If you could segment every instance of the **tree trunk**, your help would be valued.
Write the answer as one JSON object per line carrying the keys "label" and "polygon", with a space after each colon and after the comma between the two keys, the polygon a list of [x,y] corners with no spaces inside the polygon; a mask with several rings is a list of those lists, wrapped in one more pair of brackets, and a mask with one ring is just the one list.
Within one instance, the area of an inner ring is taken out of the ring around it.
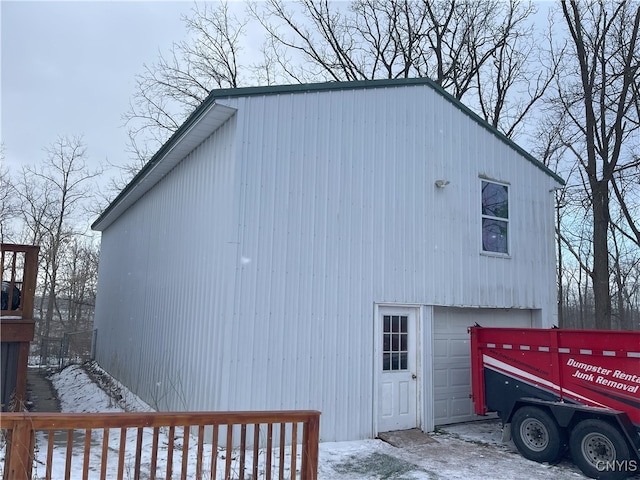
{"label": "tree trunk", "polygon": [[609,252],[608,247],[609,213],[608,182],[604,180],[592,183],[593,235],[593,254],[594,258],[592,275],[595,307],[595,329],[611,329],[611,305],[609,275]]}

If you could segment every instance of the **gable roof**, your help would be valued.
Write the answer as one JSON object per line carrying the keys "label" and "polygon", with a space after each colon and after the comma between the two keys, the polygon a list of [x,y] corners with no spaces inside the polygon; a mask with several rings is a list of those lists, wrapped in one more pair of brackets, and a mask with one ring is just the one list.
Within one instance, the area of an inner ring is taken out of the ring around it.
{"label": "gable roof", "polygon": [[565,183],[562,178],[518,145],[495,128],[433,81],[427,78],[404,78],[400,79],[389,79],[268,86],[233,88],[213,90],[205,100],[198,106],[129,183],[116,197],[92,225],[92,229],[102,231],[107,227],[156,184],[176,165],[188,154],[235,113],[237,109],[217,103],[215,99],[295,93],[401,87],[419,85],[428,86],[453,106],[464,113],[480,126],[509,146],[538,168],[561,184]]}

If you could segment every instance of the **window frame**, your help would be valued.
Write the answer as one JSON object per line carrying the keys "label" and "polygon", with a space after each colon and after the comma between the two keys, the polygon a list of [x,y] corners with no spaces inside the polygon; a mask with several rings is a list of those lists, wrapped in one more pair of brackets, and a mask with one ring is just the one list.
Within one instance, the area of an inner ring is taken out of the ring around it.
{"label": "window frame", "polygon": [[[497,180],[481,176],[480,178],[480,211],[481,215],[480,236],[480,247],[482,255],[496,256],[506,258],[510,258],[511,254],[511,216],[510,199],[511,195],[510,190],[511,185],[507,182]],[[483,192],[485,183],[504,187],[506,191],[506,217],[502,217],[486,214],[484,212],[485,208]],[[505,245],[506,251],[489,250],[485,249],[484,234],[484,226],[485,220],[491,220],[504,223],[506,228],[506,240]]]}

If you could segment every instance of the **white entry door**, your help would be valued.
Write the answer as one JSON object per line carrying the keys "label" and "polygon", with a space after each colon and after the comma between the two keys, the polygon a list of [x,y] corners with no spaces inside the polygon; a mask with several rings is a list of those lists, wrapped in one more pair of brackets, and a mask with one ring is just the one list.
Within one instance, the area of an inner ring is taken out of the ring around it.
{"label": "white entry door", "polygon": [[417,319],[416,308],[402,308],[380,307],[378,317],[377,340],[378,344],[377,348],[378,400],[378,409],[377,428],[378,432],[409,429],[418,427],[418,363],[417,340]]}

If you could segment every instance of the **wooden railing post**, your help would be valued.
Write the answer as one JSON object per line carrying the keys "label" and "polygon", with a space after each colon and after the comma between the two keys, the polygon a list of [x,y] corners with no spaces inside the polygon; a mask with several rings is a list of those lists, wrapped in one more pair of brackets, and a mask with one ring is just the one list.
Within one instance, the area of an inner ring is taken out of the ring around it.
{"label": "wooden railing post", "polygon": [[303,480],[316,480],[317,478],[319,446],[319,413],[317,414],[310,415],[308,422],[304,424],[303,435],[302,462],[301,470]]}
{"label": "wooden railing post", "polygon": [[8,465],[4,464],[8,472],[8,478],[12,480],[30,480],[31,476],[35,442],[35,433],[27,421],[17,422],[16,423],[10,435],[7,439],[8,444],[10,442]]}
{"label": "wooden railing post", "polygon": [[25,261],[23,274],[22,305],[23,318],[28,319],[32,319],[33,315],[37,277],[39,246],[24,246],[25,256]]}

